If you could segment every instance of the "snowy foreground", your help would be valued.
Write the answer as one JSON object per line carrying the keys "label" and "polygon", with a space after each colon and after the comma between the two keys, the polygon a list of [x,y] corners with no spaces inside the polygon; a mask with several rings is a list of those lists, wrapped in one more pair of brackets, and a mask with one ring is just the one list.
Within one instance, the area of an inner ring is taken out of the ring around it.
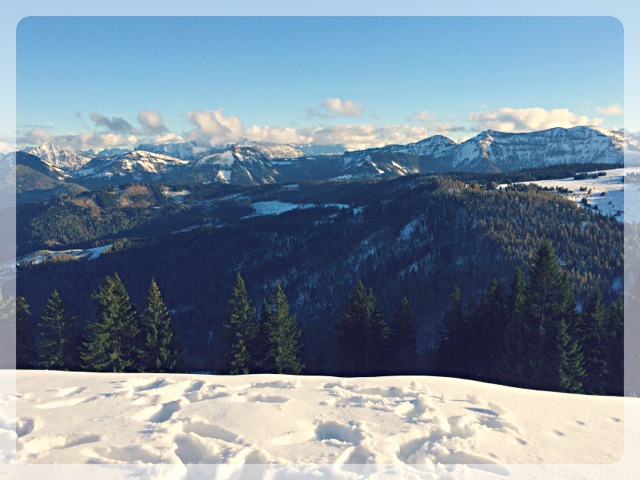
{"label": "snowy foreground", "polygon": [[284,479],[307,478],[428,478],[634,478],[640,471],[639,446],[640,400],[609,397],[592,397],[525,390],[456,379],[429,377],[389,377],[342,379],[332,377],[261,375],[233,376],[138,374],[98,374],[67,372],[7,371],[0,373],[2,388],[0,406],[0,471],[20,479],[79,478],[214,478],[253,478]]}

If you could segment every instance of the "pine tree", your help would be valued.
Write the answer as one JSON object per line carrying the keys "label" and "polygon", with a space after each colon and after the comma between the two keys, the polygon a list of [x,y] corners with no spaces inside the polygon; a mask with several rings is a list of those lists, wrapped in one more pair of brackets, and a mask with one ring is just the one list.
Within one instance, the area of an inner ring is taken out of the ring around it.
{"label": "pine tree", "polygon": [[607,350],[609,333],[605,330],[606,314],[605,308],[602,302],[602,295],[597,285],[591,295],[587,309],[583,312],[582,317],[581,345],[584,356],[584,366],[586,377],[584,388],[586,393],[593,394],[604,394],[607,389],[607,381],[610,375],[608,354]]}
{"label": "pine tree", "polygon": [[138,369],[142,371],[164,373],[172,371],[176,364],[178,351],[176,342],[177,338],[171,323],[171,315],[164,304],[156,282],[152,279],[141,318],[141,333],[142,347],[140,348]]}
{"label": "pine tree", "polygon": [[371,289],[368,294],[360,279],[357,285],[352,293],[348,304],[337,326],[337,344],[339,351],[338,360],[341,370],[348,375],[352,376],[359,375],[370,375],[382,371],[385,367],[384,363],[389,332],[381,312],[375,309],[375,298]]}
{"label": "pine tree", "polygon": [[482,296],[475,316],[478,327],[474,337],[474,342],[477,347],[475,350],[475,361],[476,369],[474,378],[486,381],[494,381],[492,374],[498,357],[499,340],[505,329],[506,325],[506,318],[503,300],[501,284],[494,278],[489,286],[485,291]]}
{"label": "pine tree", "polygon": [[506,311],[507,321],[500,345],[498,356],[495,366],[494,375],[500,383],[516,386],[522,386],[530,374],[530,367],[529,358],[531,351],[531,334],[524,315],[526,282],[523,271],[519,267],[510,286],[510,293],[507,299]]}
{"label": "pine tree", "polygon": [[40,345],[40,360],[39,364],[42,368],[63,370],[77,367],[78,346],[77,341],[76,321],[74,316],[70,318],[66,317],[66,306],[55,289],[43,311],[42,321],[39,325],[41,328],[40,334],[42,338]]}
{"label": "pine tree", "polygon": [[610,305],[606,315],[606,328],[609,333],[608,339],[608,343],[606,348],[609,367],[609,374],[607,380],[607,394],[624,396],[624,378],[625,374],[624,369],[624,304],[621,296],[617,301]]}
{"label": "pine tree", "polygon": [[38,355],[37,348],[35,343],[34,328],[33,324],[29,318],[30,315],[29,306],[23,296],[18,296],[16,300],[16,368],[21,369],[30,369],[36,366],[38,359]]}
{"label": "pine tree", "polygon": [[92,297],[98,302],[98,308],[95,314],[98,320],[87,323],[91,338],[85,343],[85,350],[81,356],[84,369],[94,371],[107,371],[116,372],[133,371],[137,362],[139,352],[137,344],[139,328],[137,314],[135,308],[129,301],[129,297],[116,272],[113,278],[107,277],[101,284],[98,291],[93,293]]}
{"label": "pine tree", "polygon": [[463,306],[462,297],[457,285],[449,297],[449,306],[444,315],[438,334],[438,344],[436,356],[436,362],[440,371],[447,376],[461,377],[468,373],[466,362],[468,358],[468,352],[464,351],[465,338],[467,333],[465,313]]}
{"label": "pine tree", "polygon": [[392,323],[392,362],[397,373],[406,375],[414,371],[416,367],[417,356],[416,347],[416,331],[413,318],[413,312],[406,297],[402,300]]}
{"label": "pine tree", "polygon": [[289,314],[289,306],[284,293],[279,284],[276,284],[275,291],[271,298],[272,306],[268,305],[264,300],[262,309],[261,336],[264,342],[264,358],[261,364],[263,371],[270,373],[289,374],[300,374],[305,366],[300,363],[300,347],[297,340],[301,333],[296,324],[296,316]]}
{"label": "pine tree", "polygon": [[85,343],[85,349],[81,356],[83,364],[83,369],[91,371],[118,371],[114,363],[116,359],[120,354],[115,335],[117,309],[113,289],[113,281],[108,275],[105,280],[100,284],[98,291],[93,293],[92,297],[98,304],[98,308],[95,314],[97,321],[92,322],[88,321],[87,326],[91,337]]}
{"label": "pine tree", "polygon": [[255,309],[251,307],[243,279],[238,272],[233,292],[229,301],[223,324],[223,339],[226,345],[225,351],[221,364],[221,370],[233,374],[247,374],[254,361],[249,348],[257,334],[257,328],[255,316]]}
{"label": "pine tree", "polygon": [[136,365],[138,361],[140,350],[139,344],[140,320],[135,306],[131,302],[128,294],[117,273],[115,273],[113,279],[113,292],[115,297],[117,310],[116,336],[120,346],[121,355],[118,364],[119,371],[136,371]]}
{"label": "pine tree", "polygon": [[529,387],[563,391],[578,391],[583,373],[581,366],[582,356],[577,340],[577,309],[567,274],[560,271],[559,264],[549,241],[544,240],[535,257],[529,276],[530,282],[527,288],[525,314],[535,340],[529,357],[532,370]]}

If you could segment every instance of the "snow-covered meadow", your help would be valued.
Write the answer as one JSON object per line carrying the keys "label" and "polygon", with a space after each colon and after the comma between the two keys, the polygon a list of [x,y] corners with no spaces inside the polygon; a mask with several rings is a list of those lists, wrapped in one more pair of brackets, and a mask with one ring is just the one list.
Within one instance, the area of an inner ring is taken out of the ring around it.
{"label": "snow-covered meadow", "polygon": [[[622,181],[626,175],[640,173],[639,167],[627,167],[601,171],[607,174],[596,178],[576,180],[572,177],[563,179],[521,182],[527,184],[531,183],[547,188],[565,188],[569,190],[566,198],[580,204],[586,198],[590,209],[597,205],[598,211],[606,215],[611,215],[620,221],[626,221],[636,223],[640,222],[640,185]],[[507,184],[499,186],[503,189]]]}
{"label": "snow-covered meadow", "polygon": [[0,446],[4,469],[20,478],[64,478],[78,478],[91,471],[92,477],[191,478],[244,478],[250,473],[256,478],[504,478],[630,478],[640,469],[637,458],[640,400],[587,396],[525,390],[458,379],[431,377],[388,377],[341,379],[336,377],[260,375],[234,376],[139,374],[103,374],[45,371],[19,371],[12,380],[10,372],[3,372],[0,412]]}

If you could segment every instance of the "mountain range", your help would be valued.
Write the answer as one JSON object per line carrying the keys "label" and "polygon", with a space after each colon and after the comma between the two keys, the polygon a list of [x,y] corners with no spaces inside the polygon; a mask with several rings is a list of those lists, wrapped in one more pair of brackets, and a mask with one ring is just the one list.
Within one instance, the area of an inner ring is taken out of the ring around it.
{"label": "mountain range", "polygon": [[[632,164],[640,162],[640,139],[627,133],[594,127],[574,127],[568,129],[556,128],[530,133],[505,133],[489,130],[460,143],[438,135],[408,145],[394,145],[342,153],[311,156],[295,146],[253,142],[217,147],[199,145],[194,142],[162,145],[138,145],[134,151],[114,151],[114,156],[84,152],[77,153],[49,144],[24,149],[16,162],[53,179],[49,182],[38,181],[40,188],[47,184],[73,183],[89,188],[109,183],[114,185],[135,181],[190,182],[196,181],[243,185],[255,185],[306,180],[389,178],[417,173],[467,172],[480,173],[498,172],[571,163],[623,163]],[[43,165],[37,166],[36,156]]]}

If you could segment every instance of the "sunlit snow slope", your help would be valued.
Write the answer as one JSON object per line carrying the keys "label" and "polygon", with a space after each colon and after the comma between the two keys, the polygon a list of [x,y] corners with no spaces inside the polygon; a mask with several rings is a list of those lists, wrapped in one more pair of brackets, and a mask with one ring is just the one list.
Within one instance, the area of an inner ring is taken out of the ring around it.
{"label": "sunlit snow slope", "polygon": [[20,371],[17,380],[17,456],[25,463],[157,463],[180,464],[200,463],[361,464],[404,464],[612,463],[620,460],[623,450],[623,402],[621,398],[583,396],[525,390],[456,379],[429,377],[392,377],[341,379],[331,377],[260,375],[238,376],[109,374],[30,371]]}

